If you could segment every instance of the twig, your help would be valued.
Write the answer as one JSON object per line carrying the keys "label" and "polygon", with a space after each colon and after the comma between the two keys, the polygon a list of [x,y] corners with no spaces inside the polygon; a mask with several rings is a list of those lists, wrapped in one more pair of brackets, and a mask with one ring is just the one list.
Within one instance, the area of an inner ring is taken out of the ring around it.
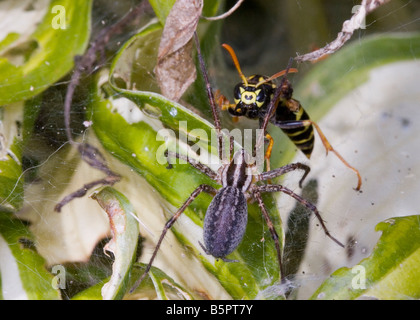
{"label": "twig", "polygon": [[229,10],[226,12],[218,16],[212,17],[206,17],[202,16],[202,18],[210,21],[214,21],[223,19],[229,16],[234,12],[237,10],[244,0],[238,0],[234,6]]}
{"label": "twig", "polygon": [[78,85],[83,74],[87,74],[92,73],[98,56],[104,56],[105,48],[111,37],[121,33],[130,24],[150,7],[148,1],[142,1],[139,5],[134,8],[128,13],[118,22],[102,30],[98,35],[94,41],[92,41],[89,48],[83,56],[79,56],[75,58],[75,67],[66,94],[64,104],[64,120],[66,136],[70,144],[77,147],[82,159],[92,167],[101,171],[107,175],[104,179],[100,179],[84,185],[83,187],[63,198],[55,207],[56,212],[60,212],[62,207],[74,199],[85,195],[88,190],[98,185],[112,185],[119,181],[121,177],[109,169],[104,158],[98,149],[86,143],[78,143],[74,141],[71,132],[70,121],[71,109],[74,93]]}
{"label": "twig", "polygon": [[343,23],[342,31],[338,35],[336,39],[322,48],[312,52],[303,55],[299,55],[294,59],[298,62],[310,61],[314,61],[319,59],[326,55],[331,54],[335,52],[341,48],[353,35],[354,31],[362,27],[362,24],[367,14],[368,14],[380,6],[390,1],[391,0],[363,0],[360,6],[353,16],[348,20]]}

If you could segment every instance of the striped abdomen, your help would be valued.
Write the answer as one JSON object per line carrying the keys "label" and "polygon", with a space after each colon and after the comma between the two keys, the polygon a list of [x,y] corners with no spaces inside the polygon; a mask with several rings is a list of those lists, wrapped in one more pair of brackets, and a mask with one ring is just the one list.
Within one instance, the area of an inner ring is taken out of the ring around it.
{"label": "striped abdomen", "polygon": [[[298,126],[294,125],[293,128],[285,128],[288,121],[292,125],[293,121],[310,120],[309,116],[297,100],[291,99],[299,106],[296,112],[291,111],[288,107],[280,102],[276,110],[276,114],[271,120],[272,123],[281,128],[284,132],[296,146],[298,148],[309,158],[310,158],[314,145],[314,129],[312,125],[306,126]],[[280,126],[280,122],[282,125]]]}

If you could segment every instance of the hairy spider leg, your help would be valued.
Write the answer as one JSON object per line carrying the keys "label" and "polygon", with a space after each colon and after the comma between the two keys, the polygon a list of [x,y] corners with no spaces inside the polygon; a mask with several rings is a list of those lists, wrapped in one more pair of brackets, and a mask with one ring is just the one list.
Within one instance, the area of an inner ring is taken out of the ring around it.
{"label": "hairy spider leg", "polygon": [[130,290],[130,294],[138,287],[150,270],[158,251],[167,232],[172,226],[189,205],[202,191],[212,194],[216,194],[216,190],[212,187],[204,184],[199,186],[193,191],[189,197],[173,216],[167,221],[157,243],[154,250],[151,258],[144,272],[140,278],[135,282],[134,286]]}
{"label": "hairy spider leg", "polygon": [[167,151],[165,151],[165,156],[167,157],[168,165],[168,169],[172,169],[172,165],[170,162],[170,158],[177,158],[186,161],[192,166],[208,176],[213,180],[217,180],[217,173],[205,165],[187,156],[173,152]]}
{"label": "hairy spider leg", "polygon": [[267,192],[282,192],[290,196],[300,203],[313,212],[319,221],[321,226],[323,229],[325,234],[338,245],[344,248],[345,247],[341,242],[331,235],[322,218],[317,208],[317,207],[288,188],[281,185],[273,184],[268,185],[262,185],[257,187],[257,190],[262,193]]}
{"label": "hairy spider leg", "polygon": [[[280,86],[278,86],[274,92],[273,96],[269,103],[266,114],[263,121],[260,121],[260,129],[262,129],[262,133],[256,142],[254,150],[255,155],[258,147],[263,143],[263,137],[267,130],[268,123],[275,113],[278,105],[278,101],[286,94],[283,90],[283,86],[287,79],[287,75],[290,71],[293,60],[293,58],[290,58],[286,69],[284,70],[283,77],[281,80]],[[271,156],[272,147],[274,142],[270,134],[268,138],[270,140],[271,148],[269,144],[268,152],[265,153],[265,157],[268,169],[270,166],[270,162],[269,160]]]}
{"label": "hairy spider leg", "polygon": [[282,262],[282,258],[280,245],[279,238],[277,231],[275,229],[271,219],[263,201],[261,194],[257,189],[253,194],[254,197],[258,202],[259,207],[262,213],[270,232],[272,238],[275,244],[280,273],[282,281],[284,280],[284,270]]}
{"label": "hairy spider leg", "polygon": [[262,173],[257,176],[256,180],[259,181],[264,181],[278,177],[292,171],[299,170],[303,170],[304,172],[303,176],[302,177],[299,182],[299,187],[302,188],[302,186],[303,182],[308,174],[309,174],[310,170],[309,166],[306,165],[302,163],[291,163],[293,164],[288,164],[281,167],[268,171]]}

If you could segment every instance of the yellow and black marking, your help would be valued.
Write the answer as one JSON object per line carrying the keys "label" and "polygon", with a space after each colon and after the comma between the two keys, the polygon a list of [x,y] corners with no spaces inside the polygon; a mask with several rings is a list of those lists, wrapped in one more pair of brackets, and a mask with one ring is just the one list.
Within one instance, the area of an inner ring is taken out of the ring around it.
{"label": "yellow and black marking", "polygon": [[[312,125],[303,126],[304,120],[310,120],[308,113],[304,109],[297,100],[292,100],[298,104],[298,110],[294,111],[287,107],[287,102],[280,101],[277,107],[275,115],[272,119],[271,122],[279,127],[283,126],[282,131],[286,134],[299,150],[301,150],[307,157],[309,159],[312,153],[314,146],[315,141],[314,136],[314,129]],[[284,126],[286,122],[292,128],[285,128]],[[293,127],[293,123],[295,123],[297,127]]]}
{"label": "yellow and black marking", "polygon": [[227,109],[232,116],[245,116],[252,119],[258,119],[263,117],[276,87],[271,81],[260,84],[262,82],[268,79],[268,77],[258,75],[254,75],[247,78],[247,83],[242,82],[235,86],[234,91],[234,104],[230,104]]}

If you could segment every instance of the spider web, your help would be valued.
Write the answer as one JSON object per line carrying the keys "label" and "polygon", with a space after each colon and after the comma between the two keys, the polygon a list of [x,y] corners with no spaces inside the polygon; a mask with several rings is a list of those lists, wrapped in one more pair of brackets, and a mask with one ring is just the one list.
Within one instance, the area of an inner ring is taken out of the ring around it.
{"label": "spider web", "polygon": [[[311,216],[306,222],[308,213],[294,214],[296,203],[285,196],[278,197],[283,222],[290,232],[285,257],[287,261],[297,250],[300,256],[291,287],[298,288],[298,298],[304,299],[309,297],[326,276],[339,267],[353,265],[369,255],[379,236],[373,228],[380,221],[393,216],[418,214],[417,195],[419,191],[416,182],[418,169],[417,138],[419,97],[415,87],[420,69],[417,62],[402,62],[391,66],[385,66],[373,72],[368,82],[348,95],[329,113],[319,123],[332,144],[362,172],[364,186],[362,195],[353,191],[354,176],[331,155],[326,157],[319,141],[310,161],[298,154],[294,160],[308,163],[313,171],[307,181],[318,186],[312,189],[314,199],[332,234],[340,235],[343,240],[355,245],[344,251],[330,242]],[[104,175],[80,160],[79,154],[67,144],[63,119],[63,102],[69,80],[67,76],[43,92],[38,106],[40,110],[23,162],[25,181],[24,207],[17,216],[30,221],[38,251],[46,260],[49,266],[64,264],[70,274],[85,269],[86,282],[62,294],[69,298],[80,289],[95,283],[99,277],[110,274],[112,260],[104,257],[101,248],[109,235],[108,221],[95,202],[87,197],[75,200],[59,215],[52,209],[63,196]],[[331,41],[340,30],[343,23],[351,14],[355,1],[327,1],[320,7],[301,1],[277,1],[246,1],[223,25],[219,42],[226,42],[235,47],[245,74],[250,75],[256,73],[270,75],[284,68],[289,58],[299,52],[308,52]],[[188,255],[173,235],[169,234],[164,241],[161,257],[156,261],[156,265],[187,286],[201,286],[213,293],[220,290],[213,298],[228,298],[227,293],[215,282],[197,259]],[[120,187],[133,203],[152,217],[142,235],[146,237],[158,237],[166,220],[164,213],[168,206],[142,178],[102,150],[112,169],[126,177]],[[420,25],[420,4],[412,1],[392,2],[367,17],[366,28],[355,32],[351,41],[362,41],[370,35],[417,31]],[[80,141],[97,143],[85,116],[85,107],[89,98],[85,84],[90,79],[87,74],[77,90],[71,112],[71,130]],[[93,34],[118,20],[138,2],[133,0],[115,1],[102,0],[93,2]],[[212,82],[228,96],[238,81],[235,69],[217,56],[211,70]],[[114,57],[121,41],[128,39],[122,36],[110,42],[105,64]],[[292,229],[308,223],[309,239],[302,240]],[[307,63],[300,66],[298,75],[292,79],[295,86],[313,66]],[[291,173],[283,183],[294,186],[299,177]],[[395,93],[386,100],[380,100],[383,91]],[[144,252],[149,253],[153,250],[153,244],[146,242]],[[285,149],[290,149],[294,146],[280,137]],[[192,275],[190,280],[184,277],[185,265]],[[33,8],[40,8],[43,1],[33,1]],[[22,26],[17,17],[11,25]],[[244,121],[242,125],[256,126],[251,121]],[[24,20],[39,19],[40,13]],[[188,218],[182,218],[179,224],[188,223]],[[267,228],[261,231],[262,239],[267,233]],[[224,123],[231,125],[230,119],[223,118]],[[101,269],[101,275],[95,274],[94,269]],[[292,187],[294,191],[301,193],[298,187]],[[307,241],[307,246],[302,246],[302,241]],[[103,61],[96,67],[103,68]],[[3,11],[6,16],[13,13]]]}

